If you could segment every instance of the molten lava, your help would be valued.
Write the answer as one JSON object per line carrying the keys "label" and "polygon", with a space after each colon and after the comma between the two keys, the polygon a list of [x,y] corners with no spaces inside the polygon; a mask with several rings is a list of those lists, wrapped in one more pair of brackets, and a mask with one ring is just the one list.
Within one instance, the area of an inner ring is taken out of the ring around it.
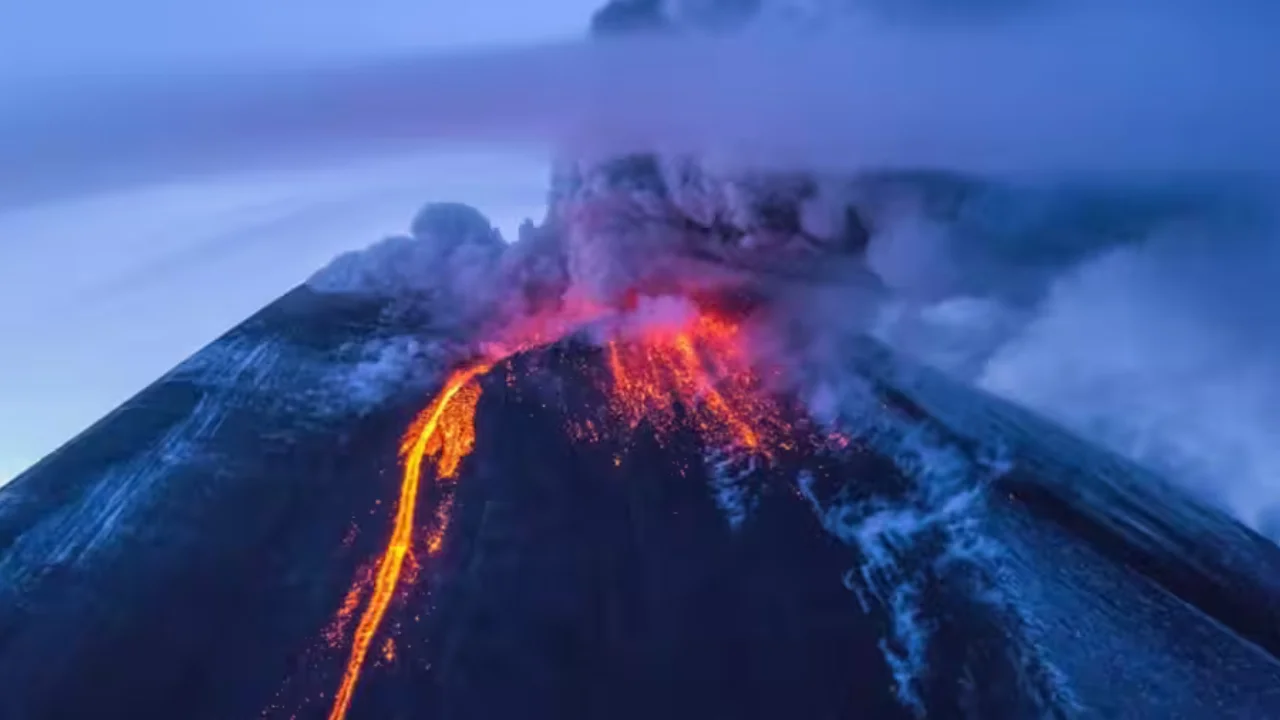
{"label": "molten lava", "polygon": [[670,434],[679,420],[677,406],[707,444],[725,448],[734,447],[767,458],[773,456],[773,447],[788,431],[775,405],[763,391],[743,349],[740,326],[702,310],[681,325],[646,330],[634,341],[612,340],[607,345],[608,362],[613,379],[613,407],[632,429],[647,419],[662,436]]}
{"label": "molten lava", "polygon": [[[474,414],[481,390],[477,378],[492,366],[487,363],[481,363],[458,371],[449,377],[436,399],[420,414],[404,437],[400,450],[403,472],[391,538],[378,563],[371,597],[355,631],[352,647],[342,680],[328,720],[341,720],[345,718],[372,642],[378,632],[397,587],[411,543],[423,464],[426,458],[435,459],[435,476],[437,481],[453,478],[461,461],[473,448],[475,439]],[[437,521],[447,522],[447,514]]]}

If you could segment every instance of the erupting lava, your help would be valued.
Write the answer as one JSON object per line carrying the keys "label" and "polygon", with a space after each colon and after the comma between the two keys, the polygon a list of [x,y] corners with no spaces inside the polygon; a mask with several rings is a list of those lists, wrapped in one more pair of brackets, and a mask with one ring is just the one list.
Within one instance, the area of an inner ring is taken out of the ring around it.
{"label": "erupting lava", "polygon": [[[611,407],[629,431],[647,419],[661,435],[668,435],[682,421],[691,423],[708,445],[741,450],[769,460],[777,447],[788,447],[789,430],[751,367],[743,347],[739,325],[696,306],[678,321],[627,329],[627,314],[620,317],[605,348],[613,381]],[[534,317],[507,328],[506,336],[486,346],[487,359],[452,373],[437,396],[406,431],[400,450],[403,472],[392,535],[377,564],[372,593],[353,636],[352,647],[328,720],[344,720],[371,648],[399,584],[411,545],[424,462],[432,458],[436,482],[452,479],[475,444],[475,412],[481,391],[479,380],[497,361],[518,351],[549,344],[605,314],[600,307],[579,304],[549,317]],[[429,555],[440,550],[448,525],[452,497],[442,497],[424,544]],[[344,603],[343,612],[349,615],[362,590],[355,588]],[[624,310],[629,314],[637,310],[634,302]]]}
{"label": "erupting lava", "polygon": [[661,435],[672,431],[677,421],[677,403],[685,413],[685,417],[708,444],[724,447],[736,447],[769,459],[775,444],[784,441],[787,428],[770,398],[764,393],[744,351],[738,325],[701,310],[690,319],[675,326],[644,330],[636,340],[611,340],[607,346],[608,361],[614,382],[613,403],[622,418],[634,429],[642,420],[648,420]]}
{"label": "erupting lava", "polygon": [[[395,593],[411,542],[423,463],[427,457],[436,459],[436,481],[453,477],[462,459],[471,451],[475,441],[474,412],[481,393],[477,377],[488,371],[490,364],[482,363],[454,372],[448,379],[436,399],[420,414],[404,437],[400,450],[403,467],[403,474],[391,538],[378,563],[373,592],[354,634],[351,652],[328,720],[341,720],[345,717],[371,645]],[[445,514],[440,522],[448,522]]]}

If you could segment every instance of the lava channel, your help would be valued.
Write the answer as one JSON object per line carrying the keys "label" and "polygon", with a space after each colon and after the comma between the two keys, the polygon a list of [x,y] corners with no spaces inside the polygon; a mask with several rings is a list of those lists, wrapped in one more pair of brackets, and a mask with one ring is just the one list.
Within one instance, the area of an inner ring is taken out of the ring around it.
{"label": "lava channel", "polygon": [[[344,720],[374,639],[381,627],[387,610],[400,580],[405,560],[411,545],[423,464],[429,458],[435,461],[435,481],[454,477],[462,460],[471,452],[475,441],[474,414],[481,392],[478,378],[490,369],[492,363],[480,363],[454,372],[431,404],[419,415],[403,438],[400,450],[403,471],[392,535],[378,562],[373,591],[354,633],[351,651],[328,720]],[[441,525],[434,532],[442,536],[449,517],[447,511],[436,518]]]}

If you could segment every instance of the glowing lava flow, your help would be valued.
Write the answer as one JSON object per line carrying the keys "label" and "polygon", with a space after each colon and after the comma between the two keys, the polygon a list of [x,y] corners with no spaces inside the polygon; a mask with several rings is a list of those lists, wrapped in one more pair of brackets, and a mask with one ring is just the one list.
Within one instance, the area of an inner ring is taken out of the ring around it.
{"label": "glowing lava flow", "polygon": [[776,443],[783,443],[788,430],[777,409],[762,390],[744,354],[737,325],[700,311],[692,320],[680,326],[646,331],[634,342],[611,341],[607,348],[609,366],[614,382],[614,407],[632,428],[647,418],[661,435],[670,434],[677,422],[676,404],[682,405],[688,419],[708,443],[733,446],[769,458]]}
{"label": "glowing lava flow", "polygon": [[[483,363],[457,371],[449,377],[439,395],[417,418],[403,439],[400,452],[404,470],[391,538],[378,563],[373,592],[354,634],[352,647],[342,680],[328,720],[341,720],[345,718],[373,640],[379,629],[400,579],[406,555],[410,549],[423,463],[427,457],[435,459],[437,481],[455,476],[462,459],[473,449],[475,438],[474,415],[481,391],[477,377],[490,370],[491,364]],[[444,514],[438,520],[447,524],[448,515]]]}
{"label": "glowing lava flow", "polygon": [[[789,429],[760,385],[743,351],[739,326],[699,309],[676,327],[648,328],[636,336],[607,342],[607,355],[613,382],[611,404],[630,430],[647,418],[661,436],[670,434],[681,420],[689,421],[708,444],[738,447],[758,457],[771,458],[775,447],[785,447]],[[578,303],[555,313],[528,318],[507,328],[505,334],[484,347],[488,360],[453,373],[437,396],[406,431],[400,450],[403,473],[392,536],[377,565],[372,594],[356,628],[344,674],[328,720],[344,720],[371,648],[400,581],[412,541],[423,462],[428,458],[435,460],[435,480],[452,479],[475,444],[475,411],[481,392],[478,377],[490,370],[499,358],[556,341],[607,313],[605,309],[590,303]],[[436,523],[424,540],[428,554],[439,551],[448,525],[452,499],[446,495],[436,509]],[[349,614],[361,591],[355,588],[344,603],[343,611]],[[382,653],[389,658],[394,656],[394,644],[387,644]]]}

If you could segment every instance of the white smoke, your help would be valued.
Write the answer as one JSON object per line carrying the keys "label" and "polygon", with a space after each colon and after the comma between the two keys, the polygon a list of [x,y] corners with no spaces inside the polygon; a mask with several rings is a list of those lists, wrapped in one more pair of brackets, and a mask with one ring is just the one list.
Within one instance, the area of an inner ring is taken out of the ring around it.
{"label": "white smoke", "polygon": [[506,289],[497,282],[499,265],[507,246],[500,234],[480,212],[469,206],[453,203],[431,203],[422,209],[413,223],[410,235],[390,237],[366,249],[342,254],[308,279],[307,286],[320,293],[372,296],[433,309],[432,323],[441,326],[472,320],[486,312]]}
{"label": "white smoke", "polygon": [[[1280,534],[1280,398],[1280,247],[1272,195],[1265,195],[1256,214],[1205,211],[1197,219],[1155,223],[1110,246],[1082,236],[1078,242],[1092,251],[1063,261],[1038,274],[1040,291],[1017,296],[994,292],[1022,267],[989,262],[978,275],[986,292],[975,293],[974,263],[957,260],[956,243],[977,238],[956,238],[955,229],[918,225],[904,232],[887,232],[873,238],[872,263],[900,292],[877,313],[875,333],[890,344],[952,374],[1047,415],[1088,438],[1159,471],[1253,527],[1273,536]],[[955,277],[963,276],[969,287],[956,286]]]}
{"label": "white smoke", "polygon": [[1153,238],[1139,246],[1117,250],[1061,276],[1047,299],[1026,327],[998,348],[977,379],[982,386],[1048,414],[1079,432],[1174,478],[1251,526],[1274,536],[1280,534],[1280,371],[1280,285],[1280,249],[1273,236],[1237,237],[1210,235],[1174,242]]}

